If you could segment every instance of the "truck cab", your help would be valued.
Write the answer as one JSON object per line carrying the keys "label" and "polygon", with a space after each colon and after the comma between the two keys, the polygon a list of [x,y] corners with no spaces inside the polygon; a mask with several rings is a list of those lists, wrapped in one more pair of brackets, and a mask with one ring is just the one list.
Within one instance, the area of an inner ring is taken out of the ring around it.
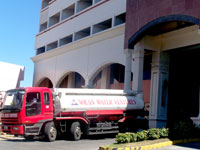
{"label": "truck cab", "polygon": [[51,122],[53,119],[53,105],[52,94],[49,88],[33,88],[29,87],[31,88],[25,88],[15,89],[7,91],[0,111],[1,115],[0,116],[1,116],[0,120],[1,120],[0,130],[3,132],[10,134],[17,135],[21,135],[25,137],[31,137],[29,136],[39,135],[43,126],[44,126],[44,123]]}

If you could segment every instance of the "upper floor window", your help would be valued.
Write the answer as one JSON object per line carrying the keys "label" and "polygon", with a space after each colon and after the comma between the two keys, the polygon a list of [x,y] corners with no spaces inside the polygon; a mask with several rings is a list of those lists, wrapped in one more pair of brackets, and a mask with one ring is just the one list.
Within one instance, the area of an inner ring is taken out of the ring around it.
{"label": "upper floor window", "polygon": [[50,27],[56,24],[60,21],[60,12],[54,15],[49,18],[49,27]]}
{"label": "upper floor window", "polygon": [[109,20],[104,21],[93,26],[93,34],[106,30],[112,27],[112,19],[107,19]]}
{"label": "upper floor window", "polygon": [[71,15],[72,17],[75,13],[75,4],[72,5],[64,9],[62,12],[61,20],[63,20],[70,17]]}
{"label": "upper floor window", "polygon": [[71,43],[73,40],[73,35],[70,35],[65,37],[61,39],[60,38],[59,46],[61,46]]}
{"label": "upper floor window", "polygon": [[39,31],[41,32],[45,30],[46,28],[47,30],[47,22],[46,22],[42,24],[41,23]]}
{"label": "upper floor window", "polygon": [[94,2],[95,4],[103,0],[94,0]]}
{"label": "upper floor window", "polygon": [[43,0],[42,3],[42,9],[48,6],[50,1],[52,0]]}
{"label": "upper floor window", "polygon": [[86,37],[90,36],[90,32],[91,28],[89,27],[87,28],[82,30],[75,33],[75,38],[74,39],[75,41]]}
{"label": "upper floor window", "polygon": [[58,47],[58,41],[54,41],[56,42],[53,42],[47,45],[47,51],[54,49]]}
{"label": "upper floor window", "polygon": [[77,6],[76,13],[77,13],[93,5],[93,0],[80,0],[77,2]]}
{"label": "upper floor window", "polygon": [[45,46],[38,48],[36,52],[36,55],[38,55],[45,52]]}
{"label": "upper floor window", "polygon": [[115,17],[115,21],[114,24],[115,26],[120,25],[126,22],[126,13],[122,13],[124,14],[121,14]]}

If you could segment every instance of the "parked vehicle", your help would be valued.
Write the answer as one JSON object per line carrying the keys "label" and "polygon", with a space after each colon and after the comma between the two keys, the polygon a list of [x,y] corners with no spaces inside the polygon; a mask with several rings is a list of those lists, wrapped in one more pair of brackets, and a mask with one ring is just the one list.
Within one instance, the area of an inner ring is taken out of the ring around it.
{"label": "parked vehicle", "polygon": [[134,92],[127,94],[122,91],[124,90],[111,90],[89,89],[52,89],[40,87],[29,87],[25,88],[15,89],[7,91],[5,97],[1,111],[1,123],[0,129],[6,133],[16,135],[21,135],[28,139],[38,135],[45,135],[48,141],[54,141],[59,133],[64,133],[69,136],[74,140],[78,140],[81,138],[82,134],[89,135],[99,134],[116,133],[120,130],[132,129],[136,128],[137,118],[144,106],[142,95]]}

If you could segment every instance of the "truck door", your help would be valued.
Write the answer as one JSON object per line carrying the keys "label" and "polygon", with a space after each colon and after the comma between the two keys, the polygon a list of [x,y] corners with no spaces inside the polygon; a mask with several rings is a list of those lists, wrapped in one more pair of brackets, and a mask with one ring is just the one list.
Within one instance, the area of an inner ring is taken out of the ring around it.
{"label": "truck door", "polygon": [[44,102],[43,109],[43,113],[44,119],[53,119],[53,106],[52,102],[53,104],[52,99],[52,94],[48,91],[43,91],[43,98]]}
{"label": "truck door", "polygon": [[25,112],[25,133],[23,133],[27,136],[32,135],[39,135],[40,132],[43,124],[47,120],[49,120],[53,118],[53,115],[49,115],[49,112],[51,109],[49,105],[51,104],[50,99],[51,98],[48,92],[44,92],[43,90],[32,90],[34,91],[29,91],[26,93]]}
{"label": "truck door", "polygon": [[25,113],[26,117],[29,121],[30,122],[34,123],[38,121],[39,119],[40,121],[41,115],[41,97],[40,92],[29,92],[28,94],[27,92],[26,98],[25,109]]}

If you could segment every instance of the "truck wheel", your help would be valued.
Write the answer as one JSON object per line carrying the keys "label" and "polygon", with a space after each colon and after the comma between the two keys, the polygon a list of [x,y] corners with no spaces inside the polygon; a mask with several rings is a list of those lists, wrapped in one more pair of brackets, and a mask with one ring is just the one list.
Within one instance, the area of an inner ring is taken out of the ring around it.
{"label": "truck wheel", "polygon": [[70,132],[72,136],[73,140],[77,141],[80,140],[82,132],[81,131],[80,123],[78,122],[73,122],[71,126]]}
{"label": "truck wheel", "polygon": [[53,122],[48,122],[45,126],[44,132],[47,140],[51,142],[55,141],[55,140],[57,136],[57,128],[56,130],[55,126]]}

